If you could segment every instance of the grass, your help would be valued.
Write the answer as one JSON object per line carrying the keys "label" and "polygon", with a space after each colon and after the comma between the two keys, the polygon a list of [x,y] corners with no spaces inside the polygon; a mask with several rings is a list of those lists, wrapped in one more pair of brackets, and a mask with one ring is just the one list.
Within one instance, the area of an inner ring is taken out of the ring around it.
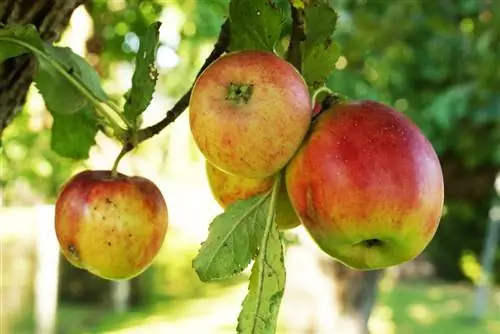
{"label": "grass", "polygon": [[470,285],[454,285],[442,283],[431,283],[417,282],[397,285],[391,292],[381,294],[373,318],[378,319],[382,318],[390,323],[390,330],[383,333],[422,334],[479,334],[500,333],[500,293],[498,289],[489,296],[490,305],[484,319],[480,321],[472,317],[472,310],[474,303],[474,291]]}
{"label": "grass", "polygon": [[164,322],[174,321],[178,316],[183,314],[191,301],[187,300],[178,301],[174,300],[158,301],[154,307],[135,309],[130,310],[122,314],[116,314],[111,311],[88,306],[84,307],[76,305],[61,305],[59,309],[57,328],[57,333],[71,334],[94,333],[101,333],[136,327],[146,324],[159,321]]}
{"label": "grass", "polygon": [[[63,304],[59,305],[58,314],[57,333],[72,334],[85,334],[104,333],[108,334],[163,333],[185,333],[228,334],[233,333],[239,310],[233,305],[239,305],[247,291],[246,283],[214,289],[207,297],[195,299],[177,299],[159,300],[150,308],[132,309],[122,314],[114,313],[110,310],[96,307]],[[482,322],[472,318],[472,309],[474,302],[474,289],[469,285],[421,282],[406,282],[397,285],[388,291],[384,291],[383,287],[370,321],[370,328],[373,334],[487,334],[500,333],[500,289],[496,290],[490,294],[488,312]],[[299,334],[279,328],[277,334]],[[23,330],[19,329],[17,333],[31,333],[27,328]]]}
{"label": "grass", "polygon": [[[390,291],[381,293],[370,324],[374,333],[394,334],[486,334],[500,333],[500,290],[490,295],[490,305],[487,316],[481,321],[474,320],[471,316],[474,295],[471,286],[416,282],[399,284]],[[246,291],[246,286],[230,287],[218,291],[217,296],[194,300],[176,300],[160,301],[152,308],[132,310],[120,315],[93,308],[70,305],[61,305],[58,314],[58,333],[72,334],[81,333],[110,333],[117,334],[150,332],[148,333],[189,332],[190,325],[198,324],[197,333],[203,327],[203,333],[211,333],[208,328],[214,328],[213,333],[234,333],[234,322],[239,311],[230,305],[239,305]],[[223,319],[213,319],[216,310],[224,310]]]}

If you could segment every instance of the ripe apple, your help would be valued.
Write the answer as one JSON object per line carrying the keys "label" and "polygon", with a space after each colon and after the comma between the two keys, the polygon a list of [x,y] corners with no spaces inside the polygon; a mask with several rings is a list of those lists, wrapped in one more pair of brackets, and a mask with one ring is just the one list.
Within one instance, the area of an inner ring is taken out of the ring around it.
{"label": "ripe apple", "polygon": [[403,114],[381,103],[372,101],[338,103],[319,115],[304,143],[286,168],[286,183],[291,202],[306,229],[319,247],[326,253],[350,267],[362,270],[367,270],[393,266],[413,259],[425,249],[432,239],[438,227],[443,208],[444,190],[442,170],[437,156],[431,144],[416,125]]}
{"label": "ripe apple", "polygon": [[[225,209],[231,204],[239,200],[243,200],[269,191],[272,187],[275,180],[274,176],[261,179],[246,178],[226,173],[211,164],[210,162],[206,161],[205,164],[208,182],[213,196],[220,206]],[[300,224],[300,220],[295,213],[288,196],[284,182],[282,182],[282,186],[278,195],[276,207],[276,224],[280,230],[290,229],[296,227]]]}
{"label": "ripe apple", "polygon": [[310,125],[312,114],[312,104],[306,83],[298,71],[288,62],[271,52],[247,50],[229,53],[215,61],[199,76],[194,85],[189,103],[189,115],[190,127],[195,143],[205,158],[218,168],[228,173],[249,178],[266,178],[281,170],[289,161],[300,145]]}
{"label": "ripe apple", "polygon": [[55,231],[63,254],[74,266],[84,269],[99,277],[112,280],[129,279],[138,275],[148,268],[158,253],[163,243],[168,228],[168,212],[166,203],[160,191],[152,181],[139,176],[129,176],[119,173],[113,177],[111,171],[100,170],[87,170],[73,176],[63,187],[57,199],[55,207]]}

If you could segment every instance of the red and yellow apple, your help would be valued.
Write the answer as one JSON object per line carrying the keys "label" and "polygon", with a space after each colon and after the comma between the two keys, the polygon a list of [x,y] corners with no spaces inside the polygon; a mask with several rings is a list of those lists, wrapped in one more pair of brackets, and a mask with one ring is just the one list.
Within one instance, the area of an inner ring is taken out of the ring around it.
{"label": "red and yellow apple", "polygon": [[421,253],[431,241],[438,227],[443,208],[444,190],[442,170],[437,156],[431,144],[418,127],[403,114],[382,103],[372,101],[340,102],[318,116],[303,144],[286,169],[286,184],[291,202],[302,223],[318,246],[326,253],[350,267],[362,270],[385,268],[411,260]]}
{"label": "red and yellow apple", "polygon": [[[259,179],[246,178],[226,173],[206,161],[205,163],[207,178],[213,197],[224,210],[230,205],[239,200],[244,200],[256,195],[263,194],[271,190],[275,180],[275,176]],[[290,202],[284,181],[278,194],[276,206],[276,216],[275,220],[279,230],[291,229],[298,226],[300,222]]]}
{"label": "red and yellow apple", "polygon": [[55,231],[63,254],[74,266],[84,269],[97,276],[111,280],[129,279],[138,275],[148,268],[158,253],[164,241],[168,226],[168,212],[166,203],[160,191],[152,181],[139,176],[129,176],[119,173],[113,177],[110,171],[100,170],[87,170],[73,176],[63,187],[57,199],[55,207]]}
{"label": "red and yellow apple", "polygon": [[310,125],[312,114],[312,101],[306,83],[298,71],[288,62],[271,52],[248,50],[228,53],[211,64],[197,79],[193,88],[189,104],[189,116],[190,128],[195,142],[200,151],[210,163],[228,173],[248,178],[266,178],[281,170],[289,161],[300,145]]}

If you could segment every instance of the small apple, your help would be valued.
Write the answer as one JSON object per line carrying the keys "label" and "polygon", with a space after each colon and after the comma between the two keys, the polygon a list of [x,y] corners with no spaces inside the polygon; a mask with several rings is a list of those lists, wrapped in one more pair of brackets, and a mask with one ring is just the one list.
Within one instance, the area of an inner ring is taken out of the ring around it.
{"label": "small apple", "polygon": [[286,169],[286,183],[291,202],[306,229],[319,247],[326,253],[350,267],[362,270],[369,270],[393,266],[413,259],[425,249],[432,239],[438,227],[443,208],[444,190],[442,170],[437,156],[431,144],[416,125],[403,114],[381,103],[373,101],[342,102],[333,106],[318,116],[303,144]]}
{"label": "small apple", "polygon": [[[205,161],[207,177],[212,194],[219,205],[224,209],[238,200],[244,200],[249,198],[269,191],[272,187],[275,180],[274,175],[263,179],[258,179],[246,178],[226,173],[214,166],[210,162]],[[276,205],[276,224],[280,230],[292,229],[300,224],[300,220],[295,213],[288,196],[284,183],[283,181],[279,192]]]}
{"label": "small apple", "polygon": [[228,173],[249,178],[266,178],[281,170],[289,161],[300,145],[310,125],[312,117],[312,107],[307,85],[298,71],[288,62],[271,52],[248,50],[229,53],[215,61],[199,76],[194,85],[189,103],[189,116],[190,128],[195,142],[200,151],[210,163]]}
{"label": "small apple", "polygon": [[161,248],[168,228],[168,212],[166,203],[160,191],[152,181],[139,176],[129,176],[119,173],[113,177],[111,171],[99,170],[87,170],[74,175],[63,187],[57,199],[55,207],[55,230],[62,252],[69,262],[75,266],[84,269],[97,276],[111,280],[129,279],[140,274],[149,267]]}

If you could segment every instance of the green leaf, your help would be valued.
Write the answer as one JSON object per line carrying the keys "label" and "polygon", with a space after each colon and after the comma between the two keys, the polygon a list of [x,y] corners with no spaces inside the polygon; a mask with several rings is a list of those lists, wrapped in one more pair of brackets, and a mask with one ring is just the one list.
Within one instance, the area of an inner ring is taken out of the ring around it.
{"label": "green leaf", "polygon": [[156,51],[159,39],[159,34],[160,22],[156,22],[148,27],[145,35],[141,37],[139,50],[136,57],[135,70],[132,79],[132,87],[127,96],[127,100],[124,109],[124,115],[133,125],[137,125],[137,118],[148,106],[152,99],[158,75],[155,65],[155,61]]}
{"label": "green leaf", "polygon": [[305,49],[306,53],[313,49],[317,43],[321,44],[331,39],[332,35],[335,30],[338,16],[334,9],[324,0],[313,0],[309,6],[306,6],[305,11],[306,34]]}
{"label": "green leaf", "polygon": [[80,56],[74,53],[70,48],[64,47],[56,47],[47,43],[44,47],[45,53],[50,59],[49,61],[44,57],[36,54],[39,62],[39,70],[34,79],[36,86],[42,95],[49,111],[53,114],[73,114],[93,104],[74,84],[69,82],[70,79],[56,70],[56,67],[62,67],[66,73],[84,86],[88,88],[98,100],[102,102],[108,99],[100,84],[100,78],[93,68]]}
{"label": "green leaf", "polygon": [[284,14],[274,2],[273,0],[232,0],[229,8],[230,30],[231,37],[229,48],[230,51],[244,50],[260,50],[273,52],[275,44],[281,33],[284,20]]}
{"label": "green leaf", "polygon": [[336,61],[339,55],[338,49],[331,39],[333,33],[336,27],[337,15],[334,9],[324,0],[313,0],[310,5],[305,7],[306,39],[304,44],[303,67],[303,75],[309,87],[311,93],[320,87],[324,85],[327,79],[331,74],[335,67]]}
{"label": "green leaf", "polygon": [[248,199],[235,202],[213,220],[209,228],[209,234],[207,239],[203,244],[193,262],[193,266],[201,281],[206,282],[215,280],[228,278],[244,270],[255,256],[263,233],[265,228],[267,209],[269,205],[270,193],[255,196]]}
{"label": "green leaf", "polygon": [[466,116],[469,109],[469,102],[473,93],[476,91],[477,87],[474,83],[467,83],[453,86],[439,94],[424,111],[427,118],[430,122],[437,123],[442,130],[451,130],[459,120]]}
{"label": "green leaf", "polygon": [[43,42],[39,36],[34,25],[17,25],[7,26],[0,28],[0,62],[2,62],[9,58],[18,56],[25,53],[29,53],[31,51],[26,47],[18,43],[31,45],[39,49],[43,49]]}
{"label": "green leaf", "polygon": [[263,235],[259,249],[259,253],[252,268],[249,285],[249,291],[243,302],[241,311],[238,318],[237,333],[275,333],[277,324],[279,310],[285,287],[286,275],[284,263],[283,243],[279,232],[275,223],[275,214],[276,200],[279,192],[280,178],[278,177],[274,185],[267,217],[265,231]]}
{"label": "green leaf", "polygon": [[93,109],[88,106],[75,115],[54,114],[54,119],[52,127],[51,148],[58,154],[65,157],[75,159],[87,159],[89,156],[89,150],[95,143],[95,137],[98,130],[98,123]]}
{"label": "green leaf", "polygon": [[306,54],[303,63],[303,76],[308,86],[311,93],[323,86],[334,69],[336,61],[339,55],[339,49],[332,41],[328,41],[323,43],[318,44]]}
{"label": "green leaf", "polygon": [[302,0],[290,0],[290,4],[291,3],[293,7],[300,9],[304,9],[305,5],[304,1]]}
{"label": "green leaf", "polygon": [[73,52],[69,47],[56,47],[41,40],[34,26],[29,25],[25,26],[15,26],[0,29],[0,60],[27,52],[33,53],[38,62],[38,66],[34,81],[53,117],[51,145],[52,149],[61,156],[74,159],[88,159],[90,147],[95,144],[95,136],[98,130],[98,119],[91,101],[103,102],[108,99],[106,93],[102,90],[99,77],[92,67],[81,57]]}

